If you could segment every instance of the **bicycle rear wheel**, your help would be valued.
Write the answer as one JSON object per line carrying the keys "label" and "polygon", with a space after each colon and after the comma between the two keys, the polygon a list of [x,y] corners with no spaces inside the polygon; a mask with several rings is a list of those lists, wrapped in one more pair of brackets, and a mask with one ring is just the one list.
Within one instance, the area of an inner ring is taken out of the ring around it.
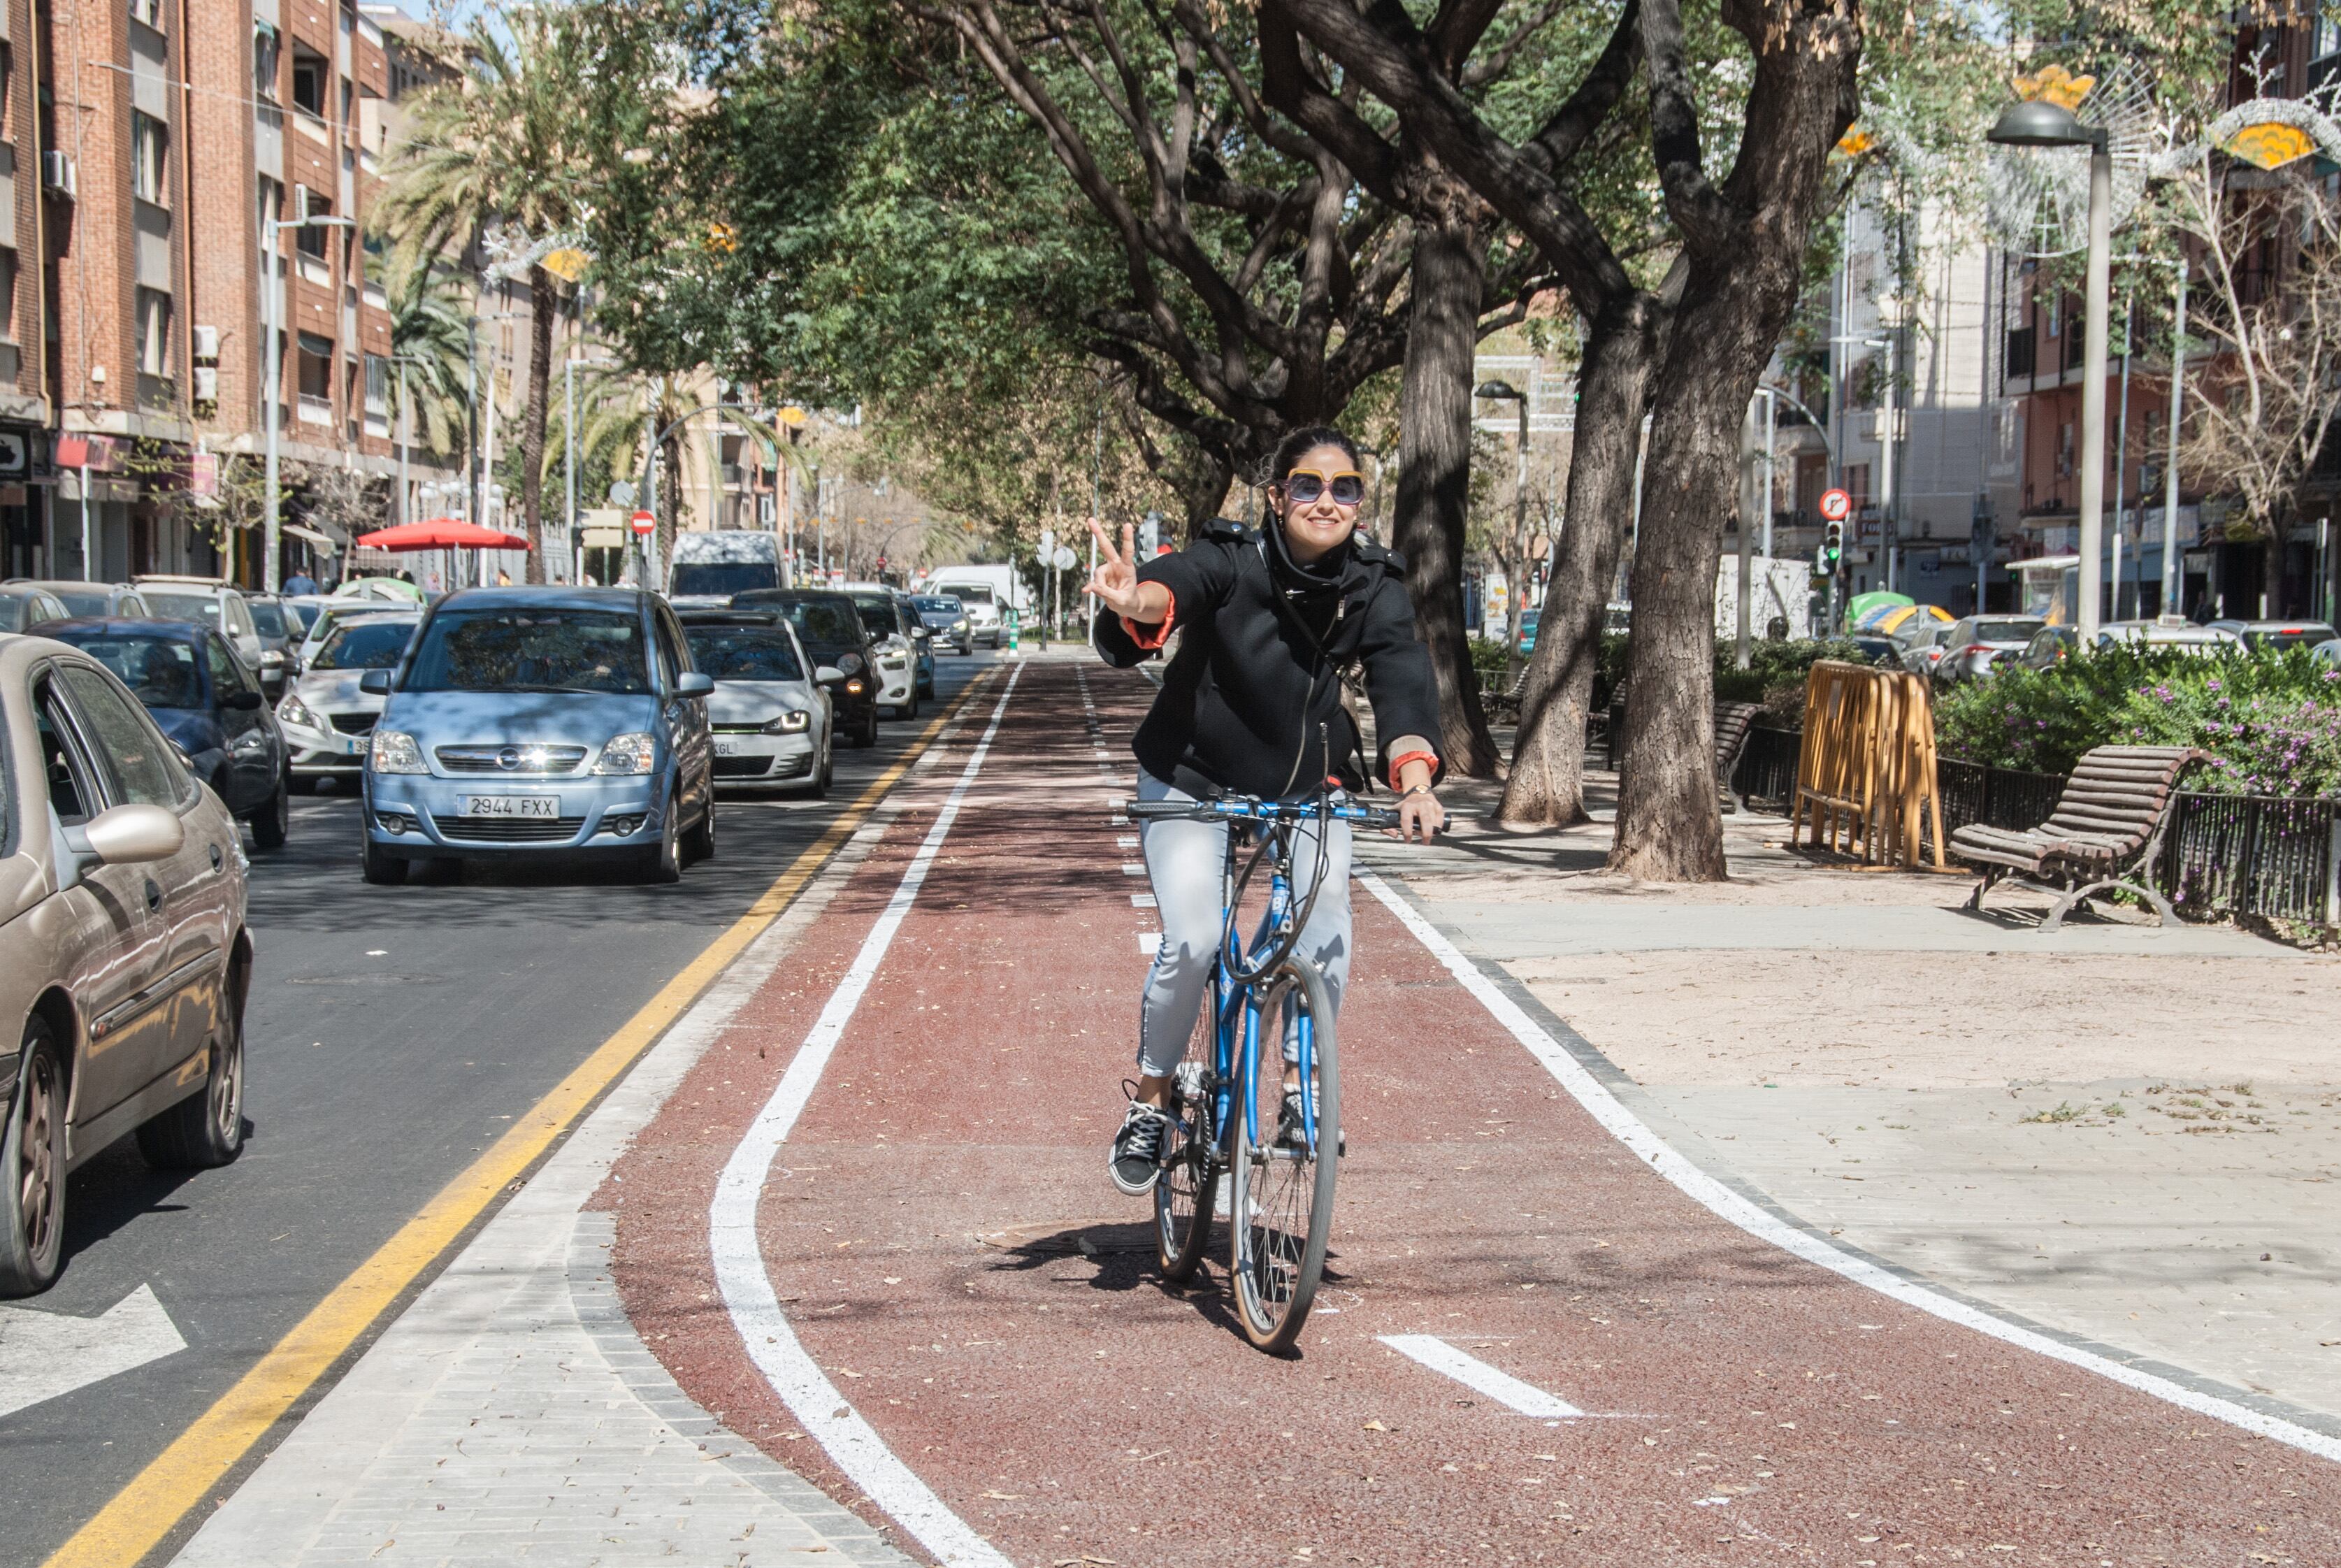
{"label": "bicycle rear wheel", "polygon": [[1213,1215],[1219,1175],[1218,1145],[1212,1124],[1213,1077],[1220,991],[1216,973],[1206,993],[1185,1059],[1178,1074],[1171,1127],[1166,1137],[1161,1170],[1154,1190],[1159,1265],[1166,1281],[1180,1283],[1192,1276],[1205,1252]]}
{"label": "bicycle rear wheel", "polygon": [[[1339,1064],[1331,1004],[1316,966],[1294,957],[1280,964],[1269,984],[1254,991],[1272,1003],[1261,1014],[1259,1081],[1243,1084],[1237,1106],[1230,1190],[1231,1266],[1239,1319],[1250,1343],[1264,1351],[1281,1353],[1295,1343],[1311,1306],[1328,1249],[1340,1144]],[[1280,1145],[1275,1134],[1282,1096],[1280,1047],[1282,1004],[1289,998],[1312,1059],[1317,1107],[1314,1145]],[[1256,1114],[1246,1118],[1241,1097],[1250,1096]]]}

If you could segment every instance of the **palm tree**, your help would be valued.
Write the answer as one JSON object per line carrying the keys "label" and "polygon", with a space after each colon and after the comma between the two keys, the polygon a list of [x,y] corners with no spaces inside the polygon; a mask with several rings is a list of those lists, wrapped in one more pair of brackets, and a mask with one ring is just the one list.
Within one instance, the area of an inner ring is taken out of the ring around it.
{"label": "palm tree", "polygon": [[481,243],[495,225],[512,237],[530,284],[532,314],[527,403],[523,425],[523,499],[528,548],[528,581],[543,581],[543,469],[558,280],[542,263],[546,251],[577,227],[583,215],[586,155],[582,143],[575,43],[563,7],[493,6],[478,17],[460,43],[459,77],[419,95],[407,131],[388,162],[385,194],[374,209],[374,221],[393,242],[402,265],[423,269],[447,248]]}
{"label": "palm tree", "polygon": [[409,406],[393,410],[393,419],[412,418],[412,428],[433,454],[454,454],[462,445],[462,419],[468,391],[467,315],[455,276],[429,259],[415,260],[394,253],[387,260],[384,277],[393,357],[403,363],[403,385]]}
{"label": "palm tree", "polygon": [[[662,433],[659,458],[659,495],[641,499],[657,515],[657,559],[669,560],[680,515],[685,421],[699,428],[715,427],[744,435],[792,468],[802,462],[773,425],[743,408],[726,406],[720,417],[706,414],[683,377],[674,373],[616,367],[586,372],[579,378],[578,441],[581,460],[589,465],[603,461],[612,472],[631,478],[645,467],[643,442],[653,430]],[[716,442],[703,444],[710,494],[721,489],[720,461]]]}

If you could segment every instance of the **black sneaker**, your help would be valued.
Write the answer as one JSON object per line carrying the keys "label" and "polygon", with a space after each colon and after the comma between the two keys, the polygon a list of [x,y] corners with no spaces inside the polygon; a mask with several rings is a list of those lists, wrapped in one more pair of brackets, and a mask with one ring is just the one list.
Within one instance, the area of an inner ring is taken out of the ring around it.
{"label": "black sneaker", "polygon": [[[1306,1136],[1302,1118],[1301,1091],[1296,1087],[1283,1091],[1275,1143],[1278,1147],[1298,1149],[1306,1147]],[[1346,1134],[1337,1139],[1337,1155],[1346,1155]]]}
{"label": "black sneaker", "polygon": [[1112,1140],[1110,1156],[1110,1175],[1116,1187],[1126,1195],[1141,1196],[1152,1191],[1160,1174],[1160,1162],[1163,1142],[1170,1124],[1168,1115],[1161,1109],[1132,1100],[1127,1109],[1124,1121]]}

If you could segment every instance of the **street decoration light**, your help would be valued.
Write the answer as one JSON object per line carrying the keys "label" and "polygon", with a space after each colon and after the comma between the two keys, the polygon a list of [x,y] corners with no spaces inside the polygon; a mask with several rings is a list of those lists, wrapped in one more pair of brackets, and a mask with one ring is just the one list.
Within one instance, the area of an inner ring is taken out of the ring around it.
{"label": "street decoration light", "polygon": [[2077,625],[2082,647],[2094,646],[2100,619],[2105,466],[2106,386],[2108,328],[2112,159],[2107,130],[2086,125],[2065,105],[2043,96],[2008,105],[1986,136],[1990,143],[2007,146],[2039,148],[2087,147],[2090,154],[2084,307],[2085,315]]}
{"label": "street decoration light", "polygon": [[[1530,403],[1527,394],[1505,379],[1492,379],[1475,388],[1474,398],[1489,401],[1511,401],[1518,405],[1518,463],[1516,479],[1514,540],[1524,552],[1527,547],[1528,463]],[[1507,584],[1511,603],[1506,623],[1508,653],[1516,654],[1525,605],[1524,583]],[[1528,564],[1524,556],[1521,564],[1524,577]]]}

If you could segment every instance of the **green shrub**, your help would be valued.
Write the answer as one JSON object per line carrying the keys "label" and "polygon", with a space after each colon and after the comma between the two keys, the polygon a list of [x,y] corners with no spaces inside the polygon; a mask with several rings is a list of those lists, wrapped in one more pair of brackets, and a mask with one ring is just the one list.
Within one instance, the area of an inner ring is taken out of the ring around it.
{"label": "green shrub", "polygon": [[2197,790],[2293,795],[2341,794],[2341,672],[2319,664],[2301,649],[2205,657],[2173,650],[2117,645],[2037,671],[2005,664],[1983,679],[1954,688],[1937,701],[1937,727],[1940,754],[1989,765],[2050,773],[2068,772],[2086,751],[2101,744],[2192,745],[2211,753],[2215,760],[2187,781]]}
{"label": "green shrub", "polygon": [[1467,638],[1473,667],[1483,690],[1500,690],[1504,686],[1508,660],[1508,644],[1503,639]]}

